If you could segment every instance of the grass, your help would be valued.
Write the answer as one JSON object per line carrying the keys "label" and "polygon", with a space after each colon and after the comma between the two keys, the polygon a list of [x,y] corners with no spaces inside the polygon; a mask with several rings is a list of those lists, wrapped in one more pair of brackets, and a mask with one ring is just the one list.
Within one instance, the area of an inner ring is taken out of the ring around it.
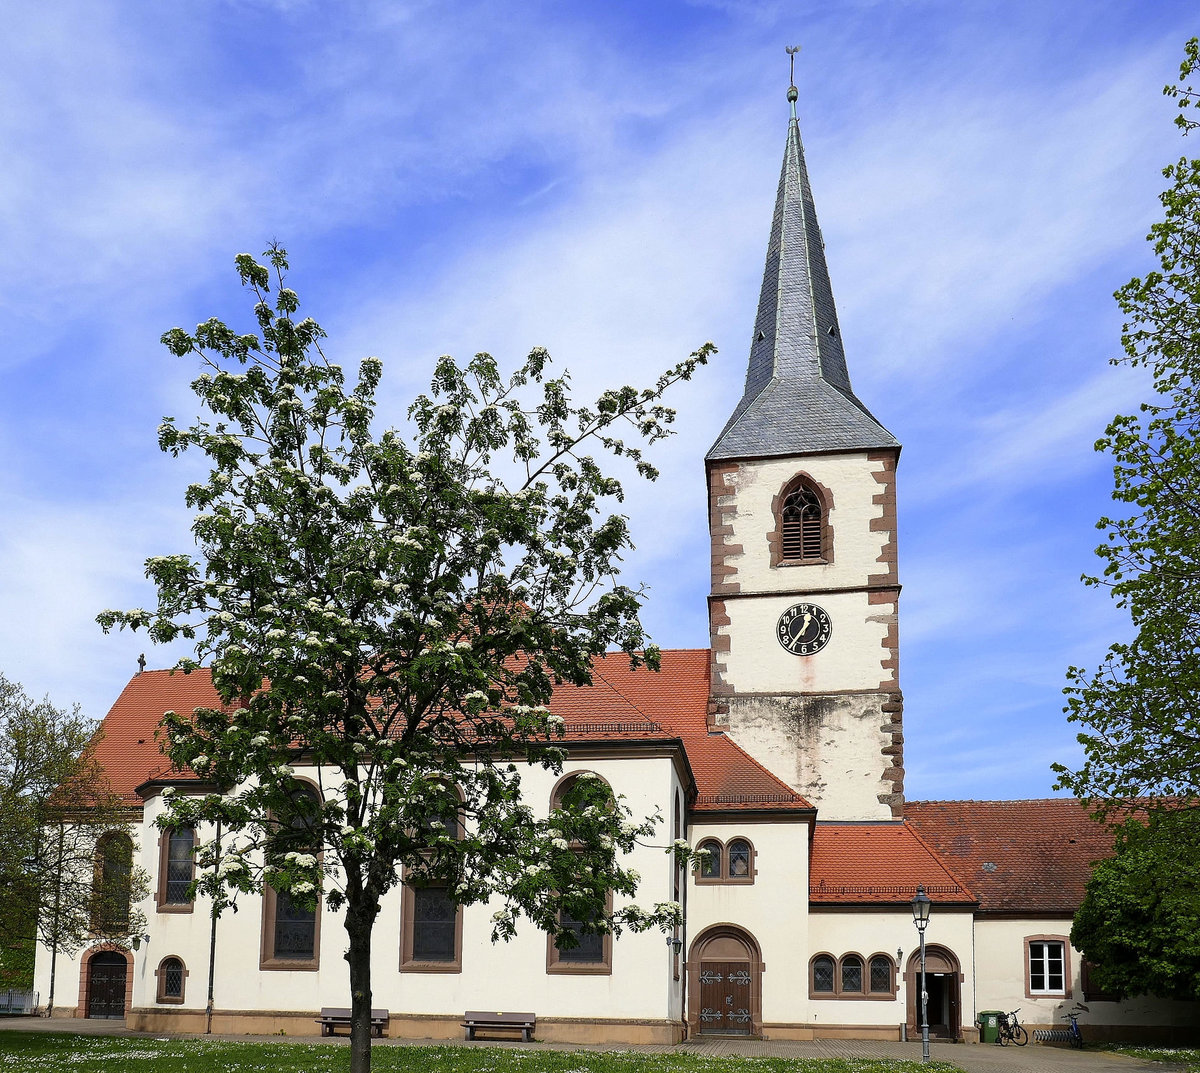
{"label": "grass", "polygon": [[1173,1048],[1123,1044],[1114,1044],[1104,1048],[1108,1050],[1145,1061],[1169,1063],[1179,1066],[1188,1073],[1200,1073],[1200,1049],[1188,1048]]}
{"label": "grass", "polygon": [[[295,1042],[270,1043],[112,1037],[88,1037],[65,1034],[6,1031],[0,1034],[0,1067],[38,1073],[264,1073],[340,1073],[348,1069],[349,1053],[347,1047]],[[612,1051],[561,1051],[449,1046],[382,1046],[373,1050],[373,1073],[921,1073],[962,1073],[957,1067],[939,1062],[929,1064],[883,1059],[803,1059],[711,1057],[675,1053],[665,1054]]]}

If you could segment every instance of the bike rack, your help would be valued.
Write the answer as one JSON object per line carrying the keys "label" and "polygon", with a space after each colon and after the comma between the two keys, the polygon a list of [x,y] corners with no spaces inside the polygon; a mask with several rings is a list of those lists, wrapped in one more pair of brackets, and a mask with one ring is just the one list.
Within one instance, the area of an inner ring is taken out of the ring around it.
{"label": "bike rack", "polygon": [[1035,1029],[1033,1033],[1034,1040],[1037,1042],[1056,1043],[1071,1043],[1071,1032],[1067,1029],[1056,1029]]}

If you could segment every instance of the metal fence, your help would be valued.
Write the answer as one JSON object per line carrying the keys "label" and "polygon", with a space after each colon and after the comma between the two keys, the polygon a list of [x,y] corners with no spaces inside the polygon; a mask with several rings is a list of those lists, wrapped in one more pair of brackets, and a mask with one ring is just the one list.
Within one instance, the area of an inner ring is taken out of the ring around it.
{"label": "metal fence", "polygon": [[9,991],[0,991],[0,1016],[9,1015],[33,1015],[38,1007],[39,992],[29,991],[7,990]]}

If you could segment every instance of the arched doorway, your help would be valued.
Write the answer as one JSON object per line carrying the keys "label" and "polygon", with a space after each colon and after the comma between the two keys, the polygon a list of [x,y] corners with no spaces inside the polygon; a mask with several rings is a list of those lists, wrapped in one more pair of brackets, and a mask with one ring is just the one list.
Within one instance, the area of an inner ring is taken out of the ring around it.
{"label": "arched doorway", "polygon": [[[926,947],[926,987],[928,994],[928,1014],[930,1037],[957,1040],[962,1038],[961,1023],[961,990],[962,976],[958,959],[948,948],[932,945]],[[909,1037],[920,1036],[920,951],[910,955],[905,976],[907,999],[907,1018]]]}
{"label": "arched doorway", "polygon": [[692,943],[686,966],[688,985],[688,1020],[692,1034],[761,1037],[762,973],[765,968],[757,942],[749,932],[733,924],[719,924],[702,931]]}
{"label": "arched doorway", "polygon": [[108,949],[93,953],[88,959],[84,967],[83,1013],[85,1017],[103,1019],[123,1019],[126,1015],[128,992],[132,983],[128,956],[124,952]]}

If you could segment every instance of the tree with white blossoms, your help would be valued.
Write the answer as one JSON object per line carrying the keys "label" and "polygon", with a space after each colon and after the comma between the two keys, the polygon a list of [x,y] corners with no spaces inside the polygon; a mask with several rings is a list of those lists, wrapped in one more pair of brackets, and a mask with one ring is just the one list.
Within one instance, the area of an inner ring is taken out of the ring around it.
{"label": "tree with white blossoms", "polygon": [[[222,707],[164,715],[164,749],[174,764],[213,784],[214,793],[172,796],[162,826],[219,824],[226,837],[198,847],[199,887],[221,909],[266,884],[313,909],[318,899],[344,913],[352,1004],[351,1069],[370,1069],[371,937],[383,896],[400,881],[444,884],[458,905],[494,902],[492,940],[512,938],[521,916],[568,947],[578,939],[560,920],[583,921],[583,933],[672,928],[681,920],[677,903],[606,908],[609,892],[633,898],[640,878],[621,862],[637,843],[653,837],[657,818],[637,819],[600,779],[578,779],[547,819],[538,818],[521,799],[522,765],[561,770],[563,721],[546,708],[556,683],[588,685],[595,657],[618,648],[637,666],[657,669],[659,657],[638,622],[645,590],[616,582],[621,555],[632,546],[626,517],[610,512],[623,490],[587,450],[625,459],[646,479],[658,476],[641,447],[669,435],[674,413],[661,402],[669,387],[692,376],[715,349],[707,343],[648,387],[605,391],[591,407],[571,401],[569,375],[549,376],[549,355],[539,348],[507,379],[487,353],[461,366],[448,356],[437,361],[431,389],[409,408],[410,433],[374,427],[375,401],[383,363],[366,357],[352,382],[321,351],[322,329],[310,318],[300,319],[284,250],[272,246],[263,265],[247,254],[235,259],[241,281],[255,296],[256,332],[240,334],[216,319],[162,336],[169,351],[204,366],[192,388],[214,419],[182,428],[169,418],[159,428],[159,446],[173,455],[199,448],[212,464],[208,477],[186,489],[199,553],[152,557],[145,567],[158,592],[158,609],[102,612],[101,626],[145,629],[154,641],[195,640],[195,657],[177,665],[184,674],[208,663]],[[298,792],[296,766],[314,775],[320,795]],[[683,863],[690,857],[686,842],[666,847]]]}

